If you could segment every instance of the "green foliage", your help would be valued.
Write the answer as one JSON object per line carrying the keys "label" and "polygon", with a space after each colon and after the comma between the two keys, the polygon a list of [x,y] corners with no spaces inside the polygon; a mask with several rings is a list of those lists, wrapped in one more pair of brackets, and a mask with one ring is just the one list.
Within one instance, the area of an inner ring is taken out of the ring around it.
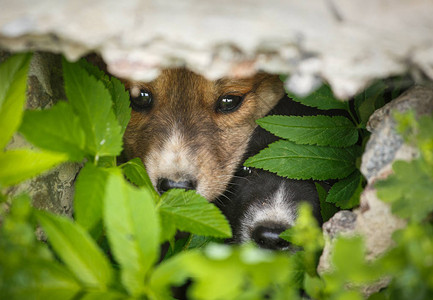
{"label": "green foliage", "polygon": [[112,279],[112,270],[108,261],[96,244],[84,229],[67,218],[58,216],[44,212],[38,212],[36,216],[48,237],[51,244],[56,253],[65,264],[84,285],[90,287],[105,289]]}
{"label": "green foliage", "polygon": [[32,55],[24,54],[20,54],[13,56],[0,65],[0,126],[1,130],[0,135],[0,186],[9,186],[39,174],[44,171],[51,168],[56,165],[67,160],[67,156],[50,152],[37,151],[26,149],[19,149],[3,151],[6,146],[21,123],[26,95],[26,91],[27,73]]}
{"label": "green foliage", "polygon": [[416,120],[413,112],[409,112],[405,114],[396,114],[395,116],[399,123],[398,128],[408,142],[412,144],[420,150],[420,157],[409,162],[401,161],[395,161],[392,168],[394,172],[384,180],[376,183],[377,193],[379,198],[384,201],[392,204],[392,212],[399,216],[418,222],[424,219],[433,209],[433,204],[431,194],[433,183],[433,116],[423,116]]}
{"label": "green foliage", "polygon": [[316,220],[312,214],[312,209],[310,205],[306,203],[302,203],[299,207],[298,213],[298,217],[294,226],[281,233],[280,237],[297,246],[301,246],[303,250],[299,254],[302,261],[304,270],[309,274],[313,276],[316,272],[317,261],[320,253],[324,245],[323,234]]}
{"label": "green foliage", "polygon": [[376,183],[378,197],[383,201],[392,203],[392,212],[403,218],[410,218],[415,221],[420,221],[426,217],[433,208],[431,193],[433,185],[433,177],[421,160],[416,160],[411,162],[397,161],[393,164],[393,168],[394,174],[390,175],[387,179]]}
{"label": "green foliage", "polygon": [[119,172],[110,175],[108,182],[104,206],[104,219],[111,248],[117,262],[122,266],[121,281],[130,294],[136,296],[143,293],[143,283],[147,273],[158,257],[160,224],[158,216],[154,206],[154,201],[150,192],[146,189],[136,189],[123,180],[122,176]]}
{"label": "green foliage", "polygon": [[74,203],[74,215],[76,222],[88,231],[97,233],[101,231],[100,227],[102,226],[102,222],[103,200],[105,196],[106,189],[109,173],[106,169],[98,167],[88,162],[81,170],[77,178],[75,186]]}
{"label": "green foliage", "polygon": [[[229,225],[219,210],[214,205],[209,203],[206,199],[192,191],[185,192],[181,190],[176,189],[170,190],[162,195],[158,207],[163,223],[169,225],[166,227],[171,228],[175,227],[181,230],[201,235],[210,235],[216,237],[227,238],[231,237],[231,230]],[[170,231],[162,240],[171,239]]]}
{"label": "green foliage", "polygon": [[113,103],[105,100],[111,98],[110,93],[103,83],[87,73],[77,64],[72,64],[63,59],[63,64],[65,87],[65,91],[70,104],[80,119],[81,124],[85,132],[86,148],[87,152],[92,155],[98,160],[100,156],[114,156],[119,155],[122,148],[122,141],[121,128],[112,109]]}
{"label": "green foliage", "polygon": [[77,161],[82,161],[86,154],[85,145],[85,132],[81,125],[79,117],[73,113],[72,107],[69,103],[63,102],[59,102],[50,109],[37,111],[26,111],[23,118],[23,122],[20,128],[20,132],[25,136],[27,140],[37,147],[48,150],[67,154],[70,160]]}
{"label": "green foliage", "polygon": [[[7,200],[0,208],[9,207],[1,213],[0,240],[0,296],[7,299],[172,299],[171,287],[193,280],[186,293],[190,299],[301,299],[300,288],[314,299],[361,299],[362,285],[387,275],[392,283],[384,292],[374,295],[371,299],[429,299],[433,297],[433,228],[427,216],[433,209],[427,188],[432,186],[432,117],[416,119],[402,115],[400,125],[407,139],[421,149],[421,157],[411,162],[396,163],[393,175],[378,185],[378,196],[392,203],[394,211],[408,218],[409,226],[394,235],[395,247],[376,262],[366,262],[363,241],[359,238],[336,238],[332,255],[333,267],[327,274],[316,274],[317,259],[324,245],[322,235],[308,205],[302,205],[295,225],[281,236],[302,249],[294,254],[264,251],[251,245],[236,247],[211,242],[231,235],[229,224],[215,206],[193,192],[172,191],[160,196],[156,193],[141,161],[136,158],[117,167],[115,156],[122,147],[121,133],[125,130],[129,114],[128,96],[119,82],[83,61],[76,64],[64,63],[68,102],[60,102],[49,110],[25,112],[20,131],[28,140],[46,151],[26,150],[5,151],[0,154],[0,183],[3,187],[18,183],[64,161],[86,161],[77,179],[74,201],[75,220],[34,209],[28,196],[23,195]],[[357,194],[363,184],[355,162],[359,153],[358,146],[319,146],[319,139],[312,145],[300,145],[285,140],[275,144],[287,150],[279,156],[291,153],[294,165],[302,157],[303,164],[298,163],[298,168],[311,168],[300,175],[310,178],[308,172],[316,172],[314,164],[307,165],[310,158],[316,164],[322,161],[339,161],[348,166],[344,171],[334,171],[341,180],[334,185],[327,196],[322,185],[317,184],[324,219],[329,218],[336,209],[331,202],[342,208],[356,205]],[[21,122],[25,77],[13,75],[24,71],[26,58],[20,57],[0,66],[0,75],[8,79],[0,83],[0,114],[5,112],[4,103],[9,102],[20,107],[11,114],[10,128],[0,134],[3,148]],[[368,112],[382,101],[379,85],[359,98],[355,107],[357,128],[361,128]],[[301,101],[325,108],[348,108],[346,103],[333,101],[330,90],[325,87],[319,90],[318,94]],[[159,249],[162,241],[171,240],[178,229],[196,233],[175,243],[161,262]],[[48,244],[37,240],[35,233],[38,224],[48,237]],[[10,86],[14,86],[22,94],[12,96]],[[281,158],[275,153],[271,161]],[[364,137],[363,130],[359,129],[358,135]],[[324,163],[323,168],[334,168]],[[281,166],[288,164],[281,159]]]}
{"label": "green foliage", "polygon": [[328,193],[325,189],[320,183],[316,182],[315,183],[316,189],[319,197],[321,214],[323,221],[324,222],[328,221],[338,210],[338,208],[332,203],[326,201],[326,200]]}
{"label": "green foliage", "polygon": [[63,154],[48,152],[38,151],[27,149],[19,149],[15,150],[11,150],[0,153],[0,165],[2,166],[0,169],[0,184],[4,186],[10,186],[37,175],[67,160],[67,156]]}
{"label": "green foliage", "polygon": [[247,159],[244,166],[260,168],[276,173],[281,176],[288,177],[294,179],[311,179],[322,180],[340,178],[344,178],[353,172],[356,168],[356,159],[360,154],[360,149],[357,145],[345,148],[326,147],[311,145],[301,145],[285,140],[281,140],[272,144],[255,156]]}
{"label": "green foliage", "polygon": [[21,119],[26,98],[25,94],[26,90],[27,74],[31,57],[29,54],[19,54],[14,56],[13,56],[0,65],[0,126],[1,130],[0,137],[0,149],[3,149],[9,141],[21,122]]}
{"label": "green foliage", "polygon": [[347,117],[337,116],[332,117],[328,116],[306,116],[302,117],[296,116],[281,116],[276,115],[264,117],[256,122],[263,128],[280,137],[299,144],[304,144],[324,146],[343,147],[347,147],[355,144],[358,139],[358,133],[357,129],[354,125]]}
{"label": "green foliage", "polygon": [[2,225],[0,229],[0,293],[4,299],[71,299],[80,291],[80,284],[75,278],[69,270],[57,262],[53,257],[46,244],[37,241],[34,233],[35,229],[33,220],[34,212],[31,206],[29,197],[23,195],[13,199],[9,215],[2,220]]}
{"label": "green foliage", "polygon": [[362,185],[362,176],[358,170],[355,170],[351,175],[344,179],[334,184],[330,190],[325,200],[330,203],[335,203],[335,205],[342,209],[349,209],[358,205],[359,203],[360,194],[363,190]]}
{"label": "green foliage", "polygon": [[356,145],[364,145],[368,134],[364,128],[369,116],[377,107],[378,103],[384,103],[383,94],[386,87],[382,82],[376,82],[353,100],[353,108],[348,101],[344,102],[335,98],[329,86],[325,85],[307,97],[299,97],[288,93],[292,99],[305,105],[323,110],[344,110],[350,118],[343,116],[327,116],[323,115],[311,116],[268,116],[257,121],[259,125],[282,139],[272,144],[255,156],[250,158],[245,162],[245,166],[260,168],[273,172],[281,176],[296,179],[308,179],[319,180],[340,179],[329,192],[328,197],[321,197],[321,208],[327,211],[322,212],[326,221],[335,210],[334,205],[343,209],[349,209],[358,205],[361,192],[365,182],[358,170],[362,148]]}
{"label": "green foliage", "polygon": [[293,100],[298,102],[307,106],[314,107],[324,110],[335,109],[341,109],[345,110],[348,106],[346,103],[335,98],[331,89],[329,86],[324,84],[317,90],[306,97],[299,97],[293,94],[288,92],[288,94]]}
{"label": "green foliage", "polygon": [[355,108],[359,117],[361,127],[365,127],[366,124],[371,114],[377,109],[381,107],[385,104],[383,99],[385,90],[388,86],[382,81],[376,81],[364,91],[356,96],[354,102],[355,100]]}

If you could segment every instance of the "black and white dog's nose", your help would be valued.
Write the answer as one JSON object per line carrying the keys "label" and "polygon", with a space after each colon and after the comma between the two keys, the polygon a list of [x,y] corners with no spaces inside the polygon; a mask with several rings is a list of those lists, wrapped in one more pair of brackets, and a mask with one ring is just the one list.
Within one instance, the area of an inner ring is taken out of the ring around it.
{"label": "black and white dog's nose", "polygon": [[290,243],[279,237],[280,234],[288,228],[277,226],[278,227],[263,225],[259,225],[253,230],[252,235],[252,240],[260,247],[265,249],[278,250],[284,250],[289,249]]}
{"label": "black and white dog's nose", "polygon": [[185,181],[175,181],[165,178],[160,178],[158,181],[157,185],[157,189],[160,194],[162,194],[167,191],[171,189],[179,189],[192,190],[196,189],[196,184],[195,182],[191,180]]}

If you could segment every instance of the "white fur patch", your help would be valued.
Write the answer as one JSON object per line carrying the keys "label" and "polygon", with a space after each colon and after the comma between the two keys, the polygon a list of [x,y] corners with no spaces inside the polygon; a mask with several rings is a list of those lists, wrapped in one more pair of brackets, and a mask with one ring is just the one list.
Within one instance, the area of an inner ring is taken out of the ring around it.
{"label": "white fur patch", "polygon": [[285,227],[293,226],[297,217],[297,205],[291,200],[292,196],[285,188],[284,182],[282,183],[274,194],[271,195],[268,199],[264,199],[261,203],[259,200],[255,205],[251,205],[244,214],[240,222],[240,242],[244,243],[252,240],[252,233],[254,229],[258,224],[266,222],[271,222],[280,224]]}
{"label": "white fur patch", "polygon": [[156,149],[152,149],[146,157],[145,164],[150,178],[155,187],[159,178],[166,178],[175,181],[182,181],[196,179],[197,170],[195,164],[195,160],[191,153],[191,152],[187,145],[188,143],[182,133],[174,129],[173,131],[163,144],[161,148]]}

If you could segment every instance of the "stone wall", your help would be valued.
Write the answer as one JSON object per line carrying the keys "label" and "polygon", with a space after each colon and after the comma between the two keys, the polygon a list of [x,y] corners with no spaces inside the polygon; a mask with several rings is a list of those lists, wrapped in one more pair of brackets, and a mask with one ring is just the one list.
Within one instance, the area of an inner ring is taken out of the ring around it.
{"label": "stone wall", "polygon": [[63,53],[71,59],[76,59],[88,52],[94,51],[102,55],[108,65],[109,71],[118,76],[149,80],[156,76],[160,68],[184,65],[211,78],[227,75],[237,76],[251,74],[259,69],[275,73],[291,73],[287,84],[294,92],[303,93],[311,91],[323,80],[329,82],[337,96],[346,99],[362,89],[373,79],[411,72],[418,78],[427,77],[433,80],[433,3],[429,0],[313,0],[309,1],[281,0],[206,1],[198,0],[169,1],[163,0],[146,1],[134,0],[95,0],[90,2],[77,0],[53,1],[3,0],[0,12],[0,46],[14,51],[29,50],[46,50]]}

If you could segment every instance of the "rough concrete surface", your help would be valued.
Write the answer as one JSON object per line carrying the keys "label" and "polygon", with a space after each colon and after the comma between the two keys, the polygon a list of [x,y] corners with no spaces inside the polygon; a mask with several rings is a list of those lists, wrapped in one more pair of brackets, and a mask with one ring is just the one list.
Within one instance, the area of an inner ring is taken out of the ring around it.
{"label": "rough concrete surface", "polygon": [[149,1],[129,0],[60,1],[2,0],[0,14],[0,46],[15,51],[38,49],[61,52],[72,60],[92,51],[101,54],[114,75],[144,80],[155,78],[162,67],[186,66],[210,78],[220,77],[224,75],[238,76],[251,74],[259,69],[275,73],[291,73],[286,85],[296,92],[305,93],[316,87],[321,80],[329,81],[337,97],[347,98],[359,91],[373,79],[386,77],[410,71],[420,72],[433,80],[433,3],[429,0],[314,0],[310,1],[280,0],[205,1],[197,0],[172,1],[158,0]]}

